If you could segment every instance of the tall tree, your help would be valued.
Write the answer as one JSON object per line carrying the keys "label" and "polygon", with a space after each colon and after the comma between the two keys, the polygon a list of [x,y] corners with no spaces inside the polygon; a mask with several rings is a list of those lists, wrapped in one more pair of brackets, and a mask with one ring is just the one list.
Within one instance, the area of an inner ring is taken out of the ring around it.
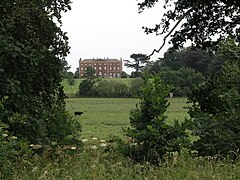
{"label": "tall tree", "polygon": [[133,54],[129,57],[133,59],[133,62],[129,61],[130,60],[125,60],[126,64],[125,62],[125,66],[129,67],[130,68],[134,68],[136,73],[138,73],[141,69],[142,71],[143,66],[144,68],[147,62],[148,62],[149,58],[146,54],[142,54],[141,53],[137,54]]}
{"label": "tall tree", "polygon": [[148,67],[149,71],[152,72],[154,71],[155,73],[159,72],[161,68],[166,67],[170,68],[173,70],[179,70],[179,69],[184,67],[191,68],[205,75],[208,73],[208,67],[212,58],[214,58],[208,52],[200,49],[193,49],[190,47],[186,47],[188,48],[182,48],[178,50],[177,50],[170,48],[164,55],[164,57],[158,60],[154,63]]}
{"label": "tall tree", "polygon": [[[209,1],[203,0],[164,0],[164,7],[166,11],[163,16],[160,23],[153,28],[145,28],[145,33],[155,33],[158,35],[165,34],[164,41],[162,45],[159,49],[155,49],[152,54],[155,52],[159,52],[165,44],[168,37],[172,35],[171,40],[175,48],[181,47],[186,40],[191,40],[195,46],[200,47],[205,47],[212,46],[217,44],[228,35],[235,37],[240,41],[240,29],[239,25],[240,17],[240,5],[239,1],[235,0],[213,0]],[[161,2],[158,0],[143,0],[142,2],[138,3],[139,7],[139,11],[142,12],[146,8],[152,8],[156,3]],[[181,25],[180,30],[176,30],[176,28],[180,23]]]}
{"label": "tall tree", "polygon": [[[17,136],[28,140],[33,143],[49,143],[51,140],[64,142],[66,136],[73,133],[70,124],[69,118],[65,111],[65,106],[63,88],[61,85],[62,78],[61,73],[66,63],[65,58],[69,51],[68,43],[68,39],[65,32],[61,31],[61,12],[65,12],[70,9],[70,0],[50,0],[46,1],[38,0],[2,0],[0,3],[0,85],[0,100],[6,97],[8,98],[4,102],[5,114],[2,120],[9,125],[9,132]],[[18,115],[15,119],[10,117]]]}

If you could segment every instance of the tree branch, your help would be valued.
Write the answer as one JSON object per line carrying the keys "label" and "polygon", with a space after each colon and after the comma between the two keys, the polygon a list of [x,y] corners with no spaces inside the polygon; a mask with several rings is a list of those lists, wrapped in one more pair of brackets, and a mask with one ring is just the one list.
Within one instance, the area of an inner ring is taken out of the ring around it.
{"label": "tree branch", "polygon": [[193,8],[190,8],[189,10],[184,13],[176,23],[174,26],[169,32],[163,39],[163,43],[159,49],[154,49],[153,52],[148,56],[150,57],[155,53],[159,53],[165,45],[166,43],[167,38],[168,38],[180,23],[186,16],[187,15],[191,12]]}

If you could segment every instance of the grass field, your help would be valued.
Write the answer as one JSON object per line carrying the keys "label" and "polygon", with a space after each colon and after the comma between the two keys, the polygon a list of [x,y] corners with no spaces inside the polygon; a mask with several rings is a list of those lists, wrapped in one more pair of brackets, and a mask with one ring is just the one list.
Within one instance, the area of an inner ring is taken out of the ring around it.
{"label": "grass field", "polygon": [[[101,148],[100,139],[108,140],[109,136],[113,135],[123,137],[122,128],[129,127],[129,111],[133,108],[138,101],[137,99],[82,98],[69,98],[67,101],[67,108],[72,114],[76,111],[83,111],[83,115],[75,118],[82,122],[82,138],[87,138],[88,140],[81,149],[65,147],[60,147],[50,154],[49,151],[44,152],[42,156],[36,155],[24,160],[19,160],[13,168],[11,178],[5,178],[0,174],[0,179],[56,179],[111,180],[133,180],[137,179],[148,180],[179,180],[183,179],[190,180],[202,180],[209,179],[211,180],[240,179],[240,160],[233,161],[226,159],[216,161],[216,159],[209,157],[193,157],[189,155],[187,150],[183,150],[181,154],[173,159],[168,159],[159,166],[152,166],[147,162],[142,164],[136,163],[119,153],[114,148],[114,142],[107,142],[107,146]],[[186,98],[173,98],[169,99],[170,105],[166,113],[169,123],[175,119],[182,120],[188,116],[186,106]],[[93,140],[92,137],[97,137],[98,139]]]}
{"label": "grass field", "polygon": [[[72,114],[76,111],[82,111],[84,114],[81,116],[77,117],[80,121],[82,125],[82,138],[89,138],[93,137],[102,138],[107,138],[113,135],[122,137],[123,133],[122,128],[129,127],[129,114],[130,110],[134,108],[136,104],[139,100],[135,99],[125,98],[70,98],[66,100],[67,104],[67,108]],[[187,115],[187,109],[185,109],[186,105],[186,98],[173,98],[169,99],[170,105],[166,114],[169,118],[170,123],[175,119],[184,120]]]}
{"label": "grass field", "polygon": [[[84,111],[83,115],[77,118],[82,122],[82,138],[86,138],[89,140],[84,143],[83,149],[72,149],[60,148],[53,154],[54,158],[49,158],[48,152],[44,153],[44,157],[36,155],[29,159],[18,162],[13,172],[11,179],[57,179],[110,180],[172,180],[211,180],[240,179],[240,161],[223,160],[217,161],[213,158],[209,157],[191,157],[185,149],[180,155],[173,159],[167,159],[164,163],[159,166],[152,166],[148,163],[139,164],[134,162],[120,154],[114,148],[114,143],[107,142],[107,147],[101,147],[99,140],[102,139],[108,140],[109,135],[123,136],[122,127],[129,127],[129,110],[134,107],[138,100],[134,99],[117,99],[85,98],[71,98],[67,100],[67,108],[72,113],[75,111]],[[169,100],[171,104],[167,113],[170,122],[174,119],[183,120],[187,115],[187,110],[182,107],[186,107],[186,98],[173,98]],[[92,137],[97,137],[97,140],[93,140]]]}

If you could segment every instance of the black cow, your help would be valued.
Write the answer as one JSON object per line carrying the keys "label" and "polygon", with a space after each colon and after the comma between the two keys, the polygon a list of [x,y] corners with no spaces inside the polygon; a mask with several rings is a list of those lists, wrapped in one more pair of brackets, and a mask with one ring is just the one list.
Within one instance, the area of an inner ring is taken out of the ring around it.
{"label": "black cow", "polygon": [[80,111],[76,111],[74,112],[75,116],[80,116],[84,113]]}

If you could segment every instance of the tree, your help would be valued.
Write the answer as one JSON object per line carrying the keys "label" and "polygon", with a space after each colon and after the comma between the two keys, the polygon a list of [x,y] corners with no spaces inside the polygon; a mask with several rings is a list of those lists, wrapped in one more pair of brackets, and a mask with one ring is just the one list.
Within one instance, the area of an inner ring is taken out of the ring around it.
{"label": "tree", "polygon": [[75,85],[75,81],[73,77],[71,77],[67,79],[67,81],[70,86],[74,86]]}
{"label": "tree", "polygon": [[190,119],[190,129],[193,135],[198,136],[197,140],[192,145],[192,149],[197,151],[199,156],[210,156],[231,157],[235,159],[239,154],[240,142],[240,115],[239,111],[240,107],[240,59],[239,55],[240,51],[240,45],[236,43],[231,39],[228,39],[228,41],[224,42],[217,53],[217,56],[224,58],[224,63],[219,73],[210,77],[206,82],[193,92],[193,94],[190,98],[190,102],[193,104],[189,111]]}
{"label": "tree", "polygon": [[198,49],[193,49],[190,47],[186,47],[188,48],[182,48],[177,50],[170,48],[169,48],[167,52],[164,53],[164,57],[158,60],[152,64],[150,64],[148,68],[150,73],[151,72],[158,73],[161,69],[162,68],[167,67],[172,69],[173,70],[178,70],[183,67],[188,68],[194,69],[194,70],[199,72],[206,76],[208,75],[209,64],[214,57],[214,55],[210,54],[211,53],[204,50]]}
{"label": "tree", "polygon": [[67,143],[67,137],[74,135],[71,137],[77,137],[73,134],[76,132],[72,123],[72,120],[65,109],[65,96],[61,85],[63,68],[66,64],[65,56],[69,53],[68,38],[65,32],[61,31],[61,12],[65,12],[70,9],[70,0],[54,0],[42,1],[38,0],[28,1],[21,0],[9,1],[4,0],[0,2],[0,88],[0,100],[5,99],[4,104],[4,115],[1,122],[8,125],[7,130],[13,135],[18,137],[18,139],[23,139],[27,140],[31,143],[39,143],[43,145],[49,144],[53,141],[62,144]]}
{"label": "tree", "polygon": [[[166,10],[160,23],[153,28],[144,28],[147,34],[151,33],[155,33],[158,35],[165,34],[164,41],[162,45],[159,49],[155,49],[152,53],[159,52],[165,44],[168,37],[171,35],[171,41],[174,48],[182,47],[183,43],[187,41],[187,40],[191,40],[194,46],[204,48],[217,45],[221,40],[226,38],[228,34],[229,35],[238,39],[239,42],[240,38],[240,29],[239,24],[240,10],[239,12],[240,5],[238,1],[234,0],[213,0],[209,1],[193,0],[179,0],[175,1],[171,0],[166,0],[163,7]],[[139,12],[142,12],[146,8],[152,8],[159,0],[143,0],[142,2],[138,3],[139,7]],[[181,23],[180,29],[176,31],[176,27]]]}
{"label": "tree", "polygon": [[95,71],[92,67],[87,67],[87,70],[86,70],[84,75],[82,76],[85,78],[81,83],[80,81],[79,87],[79,91],[77,92],[78,96],[88,97],[93,96],[96,94],[94,88],[95,82],[96,84],[95,78],[96,80]]}
{"label": "tree", "polygon": [[128,60],[125,60],[126,64],[125,62],[125,66],[129,67],[130,68],[134,68],[137,75],[143,68],[143,66],[144,68],[147,62],[148,62],[149,58],[147,55],[143,54],[139,54],[141,53],[137,54],[133,54],[129,57],[131,58],[135,61],[132,62]]}
{"label": "tree", "polygon": [[84,78],[90,81],[95,79],[96,78],[95,73],[95,69],[94,69],[91,67],[87,67],[87,68],[83,76]]}
{"label": "tree", "polygon": [[164,161],[164,156],[170,156],[171,153],[176,151],[180,152],[181,147],[186,143],[187,137],[184,126],[176,121],[172,124],[167,123],[167,117],[165,113],[169,104],[166,98],[168,95],[168,88],[163,83],[160,78],[156,76],[150,81],[148,76],[144,76],[144,83],[141,92],[140,100],[139,104],[137,104],[135,109],[131,110],[130,115],[130,123],[132,128],[125,130],[128,136],[132,138],[133,142],[131,143],[136,143],[136,146],[130,146],[128,151],[124,152],[128,155],[137,161],[147,161],[154,164]]}

